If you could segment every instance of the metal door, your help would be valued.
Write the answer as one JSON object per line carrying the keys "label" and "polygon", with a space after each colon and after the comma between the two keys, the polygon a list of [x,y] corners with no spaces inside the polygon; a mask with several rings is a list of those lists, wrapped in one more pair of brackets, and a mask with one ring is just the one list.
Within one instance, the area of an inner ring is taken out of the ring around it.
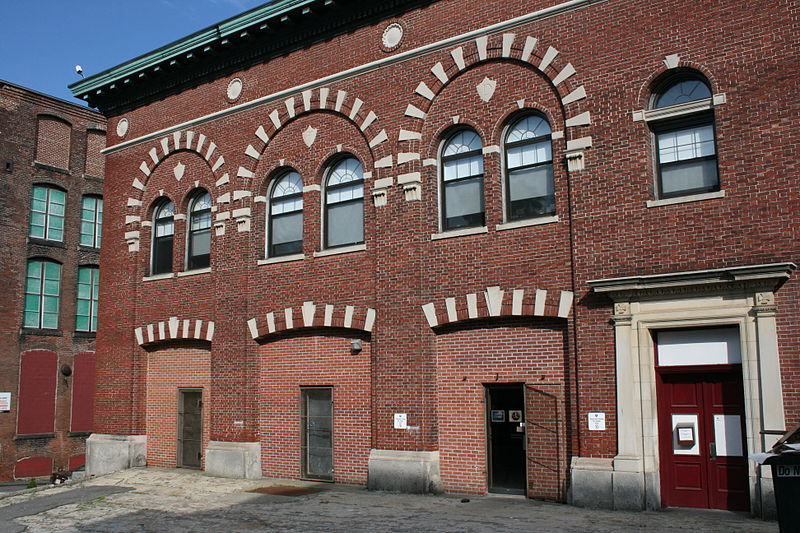
{"label": "metal door", "polygon": [[743,387],[740,366],[733,368],[723,367],[691,372],[660,371],[658,379],[659,425],[659,442],[661,465],[662,502],[664,506],[694,507],[746,511],[750,508],[746,448]]}
{"label": "metal door", "polygon": [[514,494],[524,494],[526,485],[525,430],[525,415],[524,386],[520,384],[486,385],[488,469],[489,491]]}
{"label": "metal door", "polygon": [[202,390],[179,390],[178,437],[178,452],[177,463],[179,467],[194,468],[200,468],[202,455]]}
{"label": "metal door", "polygon": [[303,477],[312,479],[333,480],[333,443],[332,388],[319,388],[304,388],[301,392],[302,445],[301,443]]}

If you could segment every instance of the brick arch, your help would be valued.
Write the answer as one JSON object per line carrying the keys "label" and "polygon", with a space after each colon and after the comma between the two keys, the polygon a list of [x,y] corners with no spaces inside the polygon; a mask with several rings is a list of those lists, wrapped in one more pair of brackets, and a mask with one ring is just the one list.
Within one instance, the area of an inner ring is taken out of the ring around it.
{"label": "brick arch", "polygon": [[125,222],[130,231],[126,232],[125,238],[129,247],[129,251],[138,251],[139,226],[147,218],[143,216],[148,207],[143,205],[143,197],[147,187],[147,183],[154,170],[172,155],[177,152],[191,152],[205,160],[215,178],[214,186],[218,194],[220,188],[230,182],[229,175],[225,168],[225,157],[217,153],[218,145],[203,135],[187,129],[187,131],[176,131],[162,139],[148,151],[149,158],[142,161],[138,168],[142,175],[141,179],[137,174],[131,185],[131,191],[127,199],[126,206],[129,210]]}
{"label": "brick arch", "polygon": [[364,101],[357,97],[353,97],[343,90],[332,91],[329,87],[303,91],[299,100],[295,97],[290,97],[268,114],[269,120],[265,125],[259,125],[255,132],[256,140],[247,146],[245,154],[253,162],[247,166],[239,166],[237,177],[247,179],[255,177],[255,169],[270,141],[287,125],[300,116],[313,112],[329,112],[339,115],[354,124],[360,131],[373,154],[374,165],[376,169],[391,167],[392,158],[384,144],[389,140],[387,132],[376,125],[379,116],[372,110],[364,111]]}
{"label": "brick arch", "polygon": [[[569,61],[561,66],[560,52],[552,46],[541,47],[538,39],[532,36],[518,37],[512,33],[477,37],[472,41],[451,49],[445,59],[434,64],[430,69],[430,77],[419,82],[405,110],[406,123],[400,128],[398,139],[401,149],[396,158],[399,176],[398,181],[406,190],[408,200],[414,196],[413,190],[421,180],[420,170],[422,165],[419,143],[422,139],[422,126],[437,96],[453,81],[473,67],[489,61],[514,61],[537,70],[549,80],[558,94],[564,111],[566,129],[569,133],[567,141],[567,156],[569,161],[572,152],[581,152],[577,157],[583,158],[582,150],[591,147],[591,136],[579,137],[580,127],[591,125],[591,118],[588,111],[581,111],[580,102],[588,97],[584,85],[574,82],[577,72]],[[521,108],[525,107],[525,101],[520,101],[516,104]],[[575,165],[570,170],[583,168]]]}
{"label": "brick arch", "polygon": [[212,342],[215,330],[215,322],[198,319],[180,319],[175,316],[171,316],[168,320],[151,323],[143,326],[134,328],[134,332],[138,345],[143,346],[165,341],[176,340],[184,340],[191,339]]}
{"label": "brick arch", "polygon": [[549,291],[541,289],[528,290],[524,289],[503,290],[498,286],[493,286],[480,293],[473,293],[445,298],[444,301],[431,302],[421,306],[428,324],[432,328],[463,321],[494,317],[525,316],[535,316],[561,318],[568,318],[574,301],[574,293],[570,291]]}
{"label": "brick arch", "polygon": [[376,310],[372,308],[344,305],[324,304],[307,301],[298,307],[288,307],[281,311],[267,313],[263,319],[253,318],[247,322],[250,334],[254,340],[272,334],[298,329],[315,327],[356,329],[371,333],[374,327],[376,315]]}

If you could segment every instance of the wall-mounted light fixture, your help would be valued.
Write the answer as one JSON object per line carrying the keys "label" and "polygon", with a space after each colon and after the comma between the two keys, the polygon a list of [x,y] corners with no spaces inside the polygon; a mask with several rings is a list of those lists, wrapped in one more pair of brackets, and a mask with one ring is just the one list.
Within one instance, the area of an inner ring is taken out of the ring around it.
{"label": "wall-mounted light fixture", "polygon": [[363,348],[361,339],[352,339],[350,342],[350,348],[351,352],[353,355],[357,354],[361,352]]}

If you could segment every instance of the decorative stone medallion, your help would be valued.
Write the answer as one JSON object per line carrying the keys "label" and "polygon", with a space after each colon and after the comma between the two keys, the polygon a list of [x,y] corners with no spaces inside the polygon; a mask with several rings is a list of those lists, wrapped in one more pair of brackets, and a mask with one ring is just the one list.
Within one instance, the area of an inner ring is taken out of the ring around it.
{"label": "decorative stone medallion", "polygon": [[401,44],[404,34],[404,28],[398,23],[392,23],[385,28],[382,37],[381,44],[385,50],[390,51],[396,49]]}
{"label": "decorative stone medallion", "polygon": [[116,132],[119,138],[123,138],[127,134],[129,127],[129,122],[127,118],[123,118],[118,121],[116,128]]}
{"label": "decorative stone medallion", "polygon": [[316,138],[319,129],[309,126],[303,131],[302,136],[303,140],[306,146],[310,148],[313,144]]}
{"label": "decorative stone medallion", "polygon": [[494,94],[497,86],[497,82],[486,77],[477,85],[476,89],[481,100],[485,102],[489,102]]}
{"label": "decorative stone medallion", "polygon": [[243,88],[243,81],[239,78],[235,78],[230,81],[227,87],[227,96],[228,100],[232,102],[237,100],[240,96],[242,92]]}

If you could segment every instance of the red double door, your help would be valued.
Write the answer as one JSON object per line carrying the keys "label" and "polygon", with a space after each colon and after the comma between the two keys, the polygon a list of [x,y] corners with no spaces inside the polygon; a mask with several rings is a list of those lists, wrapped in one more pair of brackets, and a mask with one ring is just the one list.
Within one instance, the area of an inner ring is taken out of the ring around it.
{"label": "red double door", "polygon": [[668,506],[739,510],[745,511],[750,509],[743,386],[740,365],[719,365],[718,367],[662,368],[657,371],[658,414],[662,504]]}

